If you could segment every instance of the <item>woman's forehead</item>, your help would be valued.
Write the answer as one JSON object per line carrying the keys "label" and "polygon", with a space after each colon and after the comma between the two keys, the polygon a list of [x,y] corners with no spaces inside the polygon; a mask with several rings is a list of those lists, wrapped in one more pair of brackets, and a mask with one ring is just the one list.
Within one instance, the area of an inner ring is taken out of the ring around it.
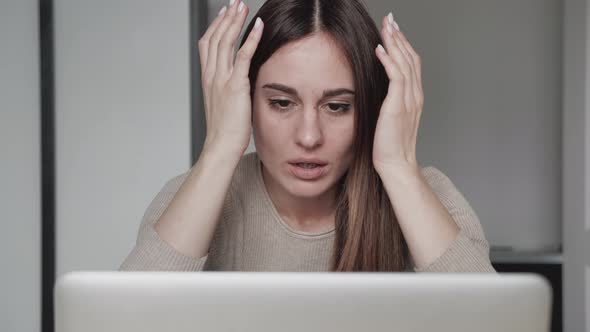
{"label": "woman's forehead", "polygon": [[334,85],[341,87],[354,88],[354,76],[344,53],[334,40],[325,33],[320,33],[286,44],[274,53],[261,67],[258,76],[260,83],[272,83],[279,80],[284,84],[301,86],[318,85],[328,88]]}

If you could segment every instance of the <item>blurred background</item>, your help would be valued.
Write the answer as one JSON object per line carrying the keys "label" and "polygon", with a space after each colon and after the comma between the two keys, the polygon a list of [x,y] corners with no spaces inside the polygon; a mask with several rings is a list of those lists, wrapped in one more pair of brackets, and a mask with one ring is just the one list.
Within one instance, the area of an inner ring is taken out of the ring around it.
{"label": "blurred background", "polygon": [[[0,201],[3,218],[0,236],[0,295],[0,331],[52,331],[52,284],[58,276],[73,270],[115,270],[132,249],[145,208],[168,179],[188,170],[197,160],[205,135],[197,42],[225,1],[165,0],[0,0],[0,150],[1,156]],[[390,11],[422,59],[425,105],[419,128],[417,154],[421,166],[435,165],[452,180],[476,211],[492,248],[491,259],[498,272],[524,271],[542,274],[551,281],[554,291],[553,331],[590,331],[590,128],[590,0],[393,0],[365,0],[376,23]],[[250,21],[264,0],[247,0]],[[256,151],[252,141],[246,153]]]}

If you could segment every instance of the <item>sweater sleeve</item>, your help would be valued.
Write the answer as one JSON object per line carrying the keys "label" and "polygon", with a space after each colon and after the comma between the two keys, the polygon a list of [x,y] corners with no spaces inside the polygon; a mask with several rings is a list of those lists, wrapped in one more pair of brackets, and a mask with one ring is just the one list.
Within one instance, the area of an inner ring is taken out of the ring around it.
{"label": "sweater sleeve", "polygon": [[463,272],[496,273],[489,259],[489,244],[485,237],[484,232],[478,217],[468,202],[447,176],[435,167],[430,166],[422,169],[423,174],[443,205],[445,206],[460,229],[459,233],[446,251],[433,262],[429,265],[420,269],[413,267],[415,272]]}
{"label": "sweater sleeve", "polygon": [[172,200],[178,190],[188,175],[190,171],[169,180],[159,192],[146,209],[140,224],[137,239],[134,247],[120,266],[118,271],[136,271],[140,270],[151,271],[202,271],[209,255],[199,258],[191,257],[179,252],[168,243],[161,239],[155,230],[154,226]]}

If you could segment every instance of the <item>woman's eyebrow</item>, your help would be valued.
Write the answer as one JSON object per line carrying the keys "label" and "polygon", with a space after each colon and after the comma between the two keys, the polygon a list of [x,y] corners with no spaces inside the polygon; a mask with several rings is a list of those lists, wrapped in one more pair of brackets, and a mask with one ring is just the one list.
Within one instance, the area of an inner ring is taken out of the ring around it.
{"label": "woman's eyebrow", "polygon": [[284,92],[291,95],[295,96],[299,98],[297,91],[293,88],[281,84],[275,83],[268,83],[270,84],[266,84],[261,88],[265,88],[272,89]]}
{"label": "woman's eyebrow", "polygon": [[338,88],[340,89],[326,90],[323,93],[323,97],[332,97],[341,95],[346,94],[350,94],[354,96],[355,94],[355,92],[351,90],[344,88]]}
{"label": "woman's eyebrow", "polygon": [[[266,88],[271,89],[278,90],[297,97],[299,98],[297,91],[293,88],[281,84],[275,83],[264,84],[262,88]],[[323,91],[323,97],[333,97],[345,94],[355,95],[355,92],[349,89],[343,88],[336,89],[331,89]]]}

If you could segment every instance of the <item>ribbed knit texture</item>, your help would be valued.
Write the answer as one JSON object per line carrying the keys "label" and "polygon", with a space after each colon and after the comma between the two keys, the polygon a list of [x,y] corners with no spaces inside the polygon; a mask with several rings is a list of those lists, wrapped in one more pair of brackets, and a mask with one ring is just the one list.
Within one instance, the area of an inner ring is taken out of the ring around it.
{"label": "ribbed knit texture", "polygon": [[[169,180],[149,205],[141,221],[135,246],[118,269],[124,271],[140,270],[149,271],[200,271],[204,270],[227,271],[329,271],[335,234],[334,230],[316,234],[306,233],[294,230],[282,220],[270,198],[263,181],[257,154],[253,152],[242,157],[231,180],[231,184],[225,199],[221,216],[210,244],[208,255],[198,258],[184,255],[159,237],[154,226],[188,175],[190,170]],[[433,190],[461,229],[458,236],[448,249],[433,263],[422,269],[416,269],[413,262],[406,272],[495,272],[489,260],[489,246],[478,217],[469,204],[447,176],[433,166],[421,168],[422,173]]]}

